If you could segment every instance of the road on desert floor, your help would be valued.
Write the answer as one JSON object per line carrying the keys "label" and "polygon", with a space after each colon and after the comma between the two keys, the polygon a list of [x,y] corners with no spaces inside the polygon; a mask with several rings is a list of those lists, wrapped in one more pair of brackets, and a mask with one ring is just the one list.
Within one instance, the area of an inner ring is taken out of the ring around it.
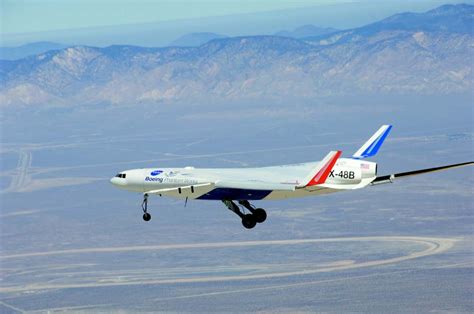
{"label": "road on desert floor", "polygon": [[304,244],[375,242],[402,242],[422,245],[426,248],[408,254],[389,258],[357,262],[344,262],[338,261],[334,263],[319,265],[299,270],[292,270],[250,274],[198,276],[189,274],[165,279],[148,276],[137,278],[130,277],[124,280],[111,281],[93,277],[89,278],[89,282],[84,282],[85,277],[79,282],[66,283],[40,282],[15,285],[9,285],[5,282],[0,289],[0,293],[7,293],[53,289],[118,286],[156,284],[193,283],[261,279],[268,279],[282,277],[304,275],[327,272],[332,272],[367,267],[372,267],[397,263],[423,257],[441,253],[452,247],[456,239],[443,238],[396,236],[375,236],[371,237],[359,237],[312,239],[272,240],[264,241],[224,242],[184,244],[172,244],[139,246],[87,248],[39,252],[23,253],[0,256],[0,262],[10,262],[23,259],[33,259],[38,257],[67,256],[90,254],[101,254],[114,253],[183,250],[194,249],[208,249],[276,246],[282,246]]}
{"label": "road on desert floor", "polygon": [[21,188],[27,184],[31,179],[28,173],[28,171],[32,164],[32,153],[29,151],[23,150],[19,150],[19,157],[16,169],[13,171],[15,175],[12,175],[12,179],[9,186],[4,192],[13,192],[21,190]]}

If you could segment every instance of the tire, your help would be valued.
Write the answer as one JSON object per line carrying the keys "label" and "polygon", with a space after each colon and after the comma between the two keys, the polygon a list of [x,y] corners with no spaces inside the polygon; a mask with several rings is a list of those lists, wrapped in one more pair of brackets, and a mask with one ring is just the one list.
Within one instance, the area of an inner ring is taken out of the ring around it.
{"label": "tire", "polygon": [[254,215],[250,214],[246,214],[242,219],[242,225],[247,229],[251,229],[255,227],[257,222],[256,221]]}
{"label": "tire", "polygon": [[253,214],[257,223],[262,223],[266,220],[267,216],[267,215],[265,210],[261,208],[256,208],[258,209],[255,209]]}

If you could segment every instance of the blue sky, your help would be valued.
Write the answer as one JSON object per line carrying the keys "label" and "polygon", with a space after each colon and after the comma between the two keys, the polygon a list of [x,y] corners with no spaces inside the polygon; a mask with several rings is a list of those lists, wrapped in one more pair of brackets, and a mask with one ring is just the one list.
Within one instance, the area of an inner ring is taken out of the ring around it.
{"label": "blue sky", "polygon": [[97,26],[131,24],[149,22],[157,22],[175,20],[248,13],[306,7],[317,5],[353,2],[348,0],[298,0],[294,1],[282,0],[206,0],[202,1],[182,0],[166,0],[162,1],[140,0],[48,0],[44,1],[32,0],[2,0],[3,33],[15,33],[34,32]]}
{"label": "blue sky", "polygon": [[[202,1],[182,0],[165,0],[161,1],[141,0],[1,0],[0,18],[1,27],[0,46],[17,46],[35,42],[44,41],[75,45],[107,46],[117,44],[125,44],[156,47],[165,46],[182,35],[194,32],[212,32],[230,36],[270,35],[282,30],[290,30],[306,24],[341,29],[347,29],[362,26],[401,12],[423,12],[447,3],[456,3],[460,1],[442,0],[387,0],[383,1],[367,0],[257,0],[206,0]],[[474,0],[466,0],[468,4]]]}
{"label": "blue sky", "polygon": [[322,6],[332,5],[335,11],[355,3],[368,4],[375,10],[385,11],[388,9],[405,11],[418,10],[441,3],[457,2],[455,1],[433,1],[429,0],[415,1],[401,0],[397,1],[337,0],[257,0],[206,0],[202,1],[182,0],[165,0],[161,1],[141,0],[36,0],[1,0],[1,6],[2,33],[6,34],[19,33],[27,33],[101,26],[131,24],[201,18],[217,16],[233,15]]}

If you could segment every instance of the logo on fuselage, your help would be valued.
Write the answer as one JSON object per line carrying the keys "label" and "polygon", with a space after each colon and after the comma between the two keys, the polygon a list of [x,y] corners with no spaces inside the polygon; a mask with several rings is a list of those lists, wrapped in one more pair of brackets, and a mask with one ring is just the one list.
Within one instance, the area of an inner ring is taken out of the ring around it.
{"label": "logo on fuselage", "polygon": [[162,170],[155,170],[151,172],[150,175],[153,176],[157,176],[163,172]]}
{"label": "logo on fuselage", "polygon": [[152,182],[157,182],[161,183],[163,182],[163,178],[149,177],[148,175],[146,178],[145,176],[145,181]]}

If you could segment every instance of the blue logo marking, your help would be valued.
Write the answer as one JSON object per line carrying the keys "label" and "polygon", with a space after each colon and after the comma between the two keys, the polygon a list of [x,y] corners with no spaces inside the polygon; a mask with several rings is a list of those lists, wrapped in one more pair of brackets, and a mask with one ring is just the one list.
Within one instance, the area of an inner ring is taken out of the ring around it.
{"label": "blue logo marking", "polygon": [[164,171],[160,170],[155,170],[151,172],[150,175],[152,176],[156,176],[162,173]]}

